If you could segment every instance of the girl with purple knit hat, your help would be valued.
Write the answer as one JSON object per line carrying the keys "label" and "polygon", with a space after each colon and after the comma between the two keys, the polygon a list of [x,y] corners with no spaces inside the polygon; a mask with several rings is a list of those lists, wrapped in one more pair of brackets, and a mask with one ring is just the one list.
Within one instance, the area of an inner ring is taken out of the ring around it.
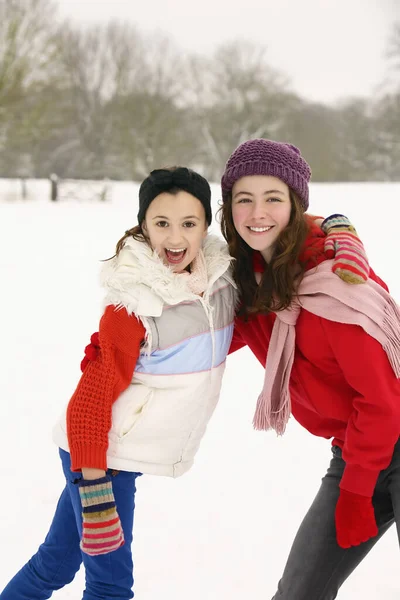
{"label": "girl with purple knit hat", "polygon": [[[273,600],[330,600],[335,598],[341,585],[395,521],[400,540],[400,311],[384,284],[365,263],[354,242],[350,254],[345,247],[334,269],[345,270],[345,278],[370,276],[364,285],[350,286],[332,273],[332,263],[324,254],[324,234],[307,214],[311,170],[298,149],[290,144],[258,139],[242,143],[229,158],[222,179],[222,231],[234,259],[233,274],[241,295],[241,305],[236,318],[231,352],[247,345],[265,368],[265,382],[256,406],[253,425],[260,430],[274,429],[281,436],[291,415],[312,434],[332,440],[332,457],[321,487],[296,536],[284,572]],[[332,232],[343,224],[343,216],[335,215],[322,222],[322,230]]]}

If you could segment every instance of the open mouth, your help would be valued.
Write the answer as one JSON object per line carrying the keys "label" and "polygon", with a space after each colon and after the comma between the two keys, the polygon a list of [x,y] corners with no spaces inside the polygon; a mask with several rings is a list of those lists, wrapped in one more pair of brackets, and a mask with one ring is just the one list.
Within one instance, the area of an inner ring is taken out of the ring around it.
{"label": "open mouth", "polygon": [[273,227],[274,226],[258,227],[253,227],[249,226],[247,227],[251,233],[260,234],[266,233],[266,232],[270,231]]}
{"label": "open mouth", "polygon": [[173,249],[169,249],[165,248],[165,253],[168,263],[175,265],[181,263],[184,258],[186,254],[187,250],[186,248]]}

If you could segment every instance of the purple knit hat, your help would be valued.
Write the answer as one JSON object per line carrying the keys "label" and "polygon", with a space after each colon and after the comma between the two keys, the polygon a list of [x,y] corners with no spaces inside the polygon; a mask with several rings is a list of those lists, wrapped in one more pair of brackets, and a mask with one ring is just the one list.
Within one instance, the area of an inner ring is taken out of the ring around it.
{"label": "purple knit hat", "polygon": [[288,185],[300,198],[305,212],[309,205],[309,192],[308,185],[311,175],[311,169],[296,146],[290,144],[264,139],[253,139],[245,142],[238,146],[228,159],[221,181],[222,193],[222,198],[225,202],[235,182],[244,176],[255,175],[267,175],[277,177]]}

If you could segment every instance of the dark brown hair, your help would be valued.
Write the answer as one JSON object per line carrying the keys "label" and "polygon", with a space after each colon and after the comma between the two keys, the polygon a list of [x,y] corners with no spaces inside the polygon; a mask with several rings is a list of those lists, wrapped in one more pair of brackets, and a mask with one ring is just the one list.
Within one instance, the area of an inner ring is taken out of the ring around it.
{"label": "dark brown hair", "polygon": [[[125,240],[130,237],[138,241],[142,242],[149,243],[149,239],[145,234],[140,224],[139,224],[124,232],[125,233],[117,243],[115,253],[109,260],[119,255],[125,244]],[[173,187],[168,190],[169,194],[175,195],[181,190],[177,187]],[[180,167],[174,166],[170,167],[163,167],[163,169],[172,172],[176,171]]]}
{"label": "dark brown hair", "polygon": [[309,228],[301,203],[295,192],[290,189],[291,213],[289,222],[287,226],[278,237],[271,260],[266,266],[260,284],[257,284],[253,268],[253,251],[237,232],[233,222],[232,213],[232,194],[230,193],[221,208],[221,230],[228,244],[231,256],[235,258],[233,265],[233,275],[241,296],[241,307],[238,313],[247,316],[263,312],[268,312],[281,310],[286,308],[291,304],[293,297],[297,292],[297,288],[305,267],[298,259],[307,236]]}
{"label": "dark brown hair", "polygon": [[139,225],[137,225],[132,228],[124,232],[125,233],[117,243],[116,247],[115,254],[112,258],[119,255],[125,244],[125,240],[130,237],[138,241],[147,242],[147,238],[142,230],[142,227]]}

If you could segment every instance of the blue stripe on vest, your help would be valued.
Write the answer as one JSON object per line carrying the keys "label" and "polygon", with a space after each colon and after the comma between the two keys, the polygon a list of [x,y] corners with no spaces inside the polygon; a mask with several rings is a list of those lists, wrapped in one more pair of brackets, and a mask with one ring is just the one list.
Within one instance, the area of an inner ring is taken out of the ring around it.
{"label": "blue stripe on vest", "polygon": [[211,365],[212,357],[212,345],[211,334],[208,332],[183,341],[175,345],[163,350],[156,350],[149,356],[141,355],[138,360],[136,366],[135,371],[140,373],[160,375],[166,375],[181,374],[205,371],[210,370],[212,366],[217,366],[225,360],[229,349],[233,333],[233,324],[215,332],[215,356],[214,365]]}

